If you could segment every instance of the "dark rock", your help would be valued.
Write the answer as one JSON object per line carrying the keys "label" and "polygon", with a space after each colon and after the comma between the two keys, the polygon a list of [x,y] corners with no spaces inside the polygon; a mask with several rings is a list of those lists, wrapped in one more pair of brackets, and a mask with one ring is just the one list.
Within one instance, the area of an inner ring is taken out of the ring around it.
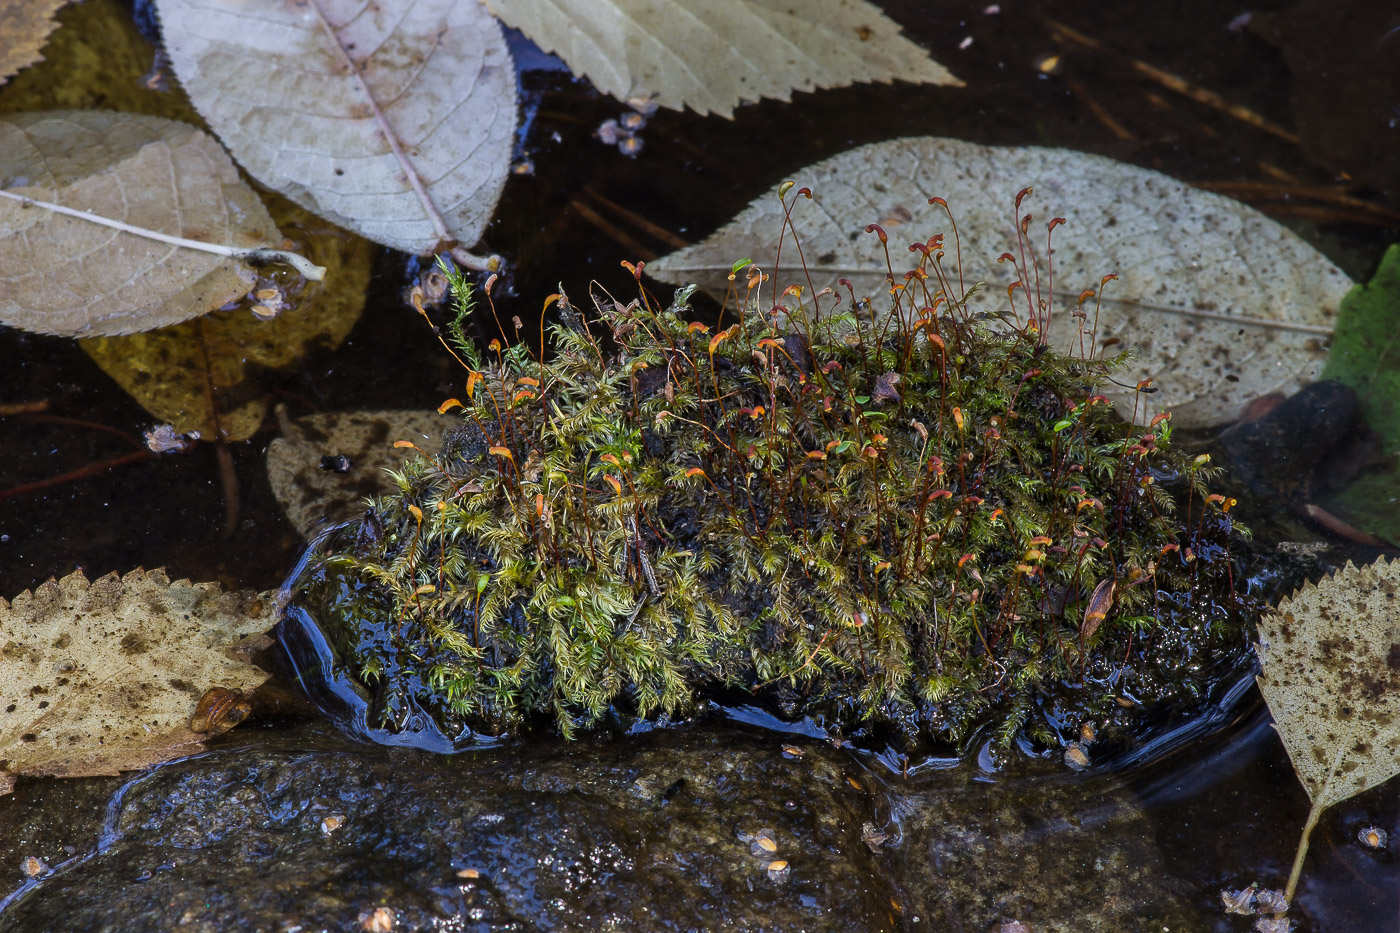
{"label": "dark rock", "polygon": [[1164,880],[1147,823],[1115,790],[1053,771],[1049,792],[1013,782],[991,785],[970,766],[900,780],[867,755],[808,738],[694,726],[608,741],[485,748],[455,756],[355,745],[310,730],[169,765],[129,783],[112,805],[101,850],[33,883],[0,917],[0,930],[359,930],[363,917],[385,907],[401,930],[985,930],[1001,920],[1020,919],[1038,930],[1202,929],[1201,920]]}

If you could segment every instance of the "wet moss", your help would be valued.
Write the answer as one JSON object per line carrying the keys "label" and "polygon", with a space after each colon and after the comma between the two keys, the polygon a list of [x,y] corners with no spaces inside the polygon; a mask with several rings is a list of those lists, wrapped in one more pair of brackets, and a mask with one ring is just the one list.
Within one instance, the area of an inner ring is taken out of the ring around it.
{"label": "wet moss", "polygon": [[[563,295],[548,360],[540,347],[457,344],[469,374],[460,427],[396,476],[399,493],[372,502],[363,519],[324,540],[297,582],[294,596],[321,624],[344,667],[371,698],[371,727],[394,730],[421,707],[447,732],[512,730],[544,714],[567,736],[614,716],[681,716],[708,690],[745,691],[839,724],[889,723],[903,729],[959,738],[997,709],[1003,739],[1010,741],[1048,694],[1071,687],[1079,715],[1110,706],[1125,664],[1153,668],[1152,643],[1186,645],[1169,660],[1236,627],[1231,580],[1229,499],[1209,493],[1210,459],[1178,453],[1167,414],[1126,424],[1100,392],[1115,362],[1060,355],[1040,340],[1041,328],[976,311],[977,295],[920,309],[898,288],[883,314],[856,300],[810,299],[790,288],[777,307],[750,305],[724,330],[694,321],[685,289],[665,308],[645,292],[633,303],[598,302],[598,318],[585,323]],[[459,318],[467,312],[468,288],[458,278]]]}

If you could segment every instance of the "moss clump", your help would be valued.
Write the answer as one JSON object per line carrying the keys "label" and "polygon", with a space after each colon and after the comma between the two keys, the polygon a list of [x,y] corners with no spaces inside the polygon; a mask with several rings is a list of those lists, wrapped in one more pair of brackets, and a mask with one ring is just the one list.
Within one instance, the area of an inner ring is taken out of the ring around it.
{"label": "moss clump", "polygon": [[[801,709],[845,720],[919,721],[956,736],[999,703],[1009,737],[1039,693],[1105,668],[1096,652],[1170,622],[1198,595],[1226,591],[1229,560],[1197,558],[1223,552],[1230,501],[1208,495],[1206,456],[1191,460],[1173,449],[1168,417],[1138,429],[1121,421],[1099,391],[1113,364],[1058,355],[1040,342],[1037,328],[970,311],[968,299],[915,313],[897,288],[889,312],[875,318],[854,299],[823,308],[788,290],[789,306],[760,310],[752,303],[723,330],[692,321],[685,290],[665,309],[645,294],[628,306],[599,301],[599,318],[585,324],[562,297],[549,360],[521,343],[480,357],[468,340],[459,342],[470,373],[461,427],[449,432],[440,453],[415,459],[397,478],[400,493],[373,502],[363,519],[325,542],[297,586],[345,664],[375,700],[373,726],[391,728],[417,706],[447,729],[507,730],[538,714],[551,715],[566,736],[616,710],[641,716],[684,713],[708,687],[782,695]],[[1188,504],[1180,521],[1169,483]],[[1111,699],[1111,690],[1095,689],[1085,702]]]}

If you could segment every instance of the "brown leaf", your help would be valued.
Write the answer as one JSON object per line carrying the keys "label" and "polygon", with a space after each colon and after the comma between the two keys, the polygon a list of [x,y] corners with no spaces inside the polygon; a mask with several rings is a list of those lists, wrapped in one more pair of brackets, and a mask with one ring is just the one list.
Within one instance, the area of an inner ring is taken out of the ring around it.
{"label": "brown leaf", "polygon": [[199,750],[201,737],[189,728],[189,719],[206,688],[218,686],[247,691],[259,686],[269,675],[232,655],[241,640],[264,632],[276,622],[272,599],[251,592],[225,593],[215,584],[171,583],[163,572],[136,570],[121,578],[112,573],[91,583],[79,572],[22,593],[11,604],[0,598],[0,680],[8,703],[0,709],[0,795],[11,791],[17,775],[92,776],[136,769]]}
{"label": "brown leaf", "polygon": [[1086,642],[1092,637],[1112,606],[1114,597],[1114,582],[1110,579],[1105,579],[1096,586],[1089,601],[1081,627],[1081,639]]}
{"label": "brown leaf", "polygon": [[[58,204],[169,235],[241,248],[277,245],[283,238],[258,197],[241,179],[227,155],[212,138],[191,126],[150,116],[96,111],[18,113],[0,119],[0,178],[12,194]],[[236,260],[171,245],[8,200],[0,200],[0,321],[38,333],[85,337],[134,333],[190,319],[245,295],[254,283],[252,273]]]}
{"label": "brown leaf", "polygon": [[287,230],[307,242],[306,254],[328,269],[325,280],[313,283],[287,273],[289,308],[270,320],[260,319],[245,302],[238,307],[146,333],[81,341],[82,348],[157,420],[170,423],[177,434],[199,433],[203,439],[244,440],[258,431],[266,417],[272,383],[267,373],[302,360],[310,349],[333,349],[343,341],[359,318],[369,278],[371,246],[366,241],[340,232],[279,198],[271,202]]}
{"label": "brown leaf", "polygon": [[50,35],[59,25],[54,16],[67,0],[0,0],[0,35],[4,35],[4,41],[0,43],[0,86],[24,68],[42,59],[41,51]]}

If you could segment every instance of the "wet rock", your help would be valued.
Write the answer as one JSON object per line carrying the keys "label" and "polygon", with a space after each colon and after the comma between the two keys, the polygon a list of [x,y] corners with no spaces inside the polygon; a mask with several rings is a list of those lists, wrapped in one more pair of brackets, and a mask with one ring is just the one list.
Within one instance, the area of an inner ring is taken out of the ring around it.
{"label": "wet rock", "polygon": [[972,766],[902,779],[860,752],[808,739],[701,725],[594,743],[516,745],[449,756],[357,745],[306,729],[254,747],[231,748],[170,765],[130,782],[112,806],[101,850],[34,881],[0,916],[0,930],[359,930],[371,921],[397,930],[521,931],[563,929],[672,930],[987,930],[1015,919],[1038,931],[1135,930],[1149,919],[1175,929],[1203,929],[1159,864],[1145,819],[1099,779],[1064,776],[1026,791],[980,781]]}

